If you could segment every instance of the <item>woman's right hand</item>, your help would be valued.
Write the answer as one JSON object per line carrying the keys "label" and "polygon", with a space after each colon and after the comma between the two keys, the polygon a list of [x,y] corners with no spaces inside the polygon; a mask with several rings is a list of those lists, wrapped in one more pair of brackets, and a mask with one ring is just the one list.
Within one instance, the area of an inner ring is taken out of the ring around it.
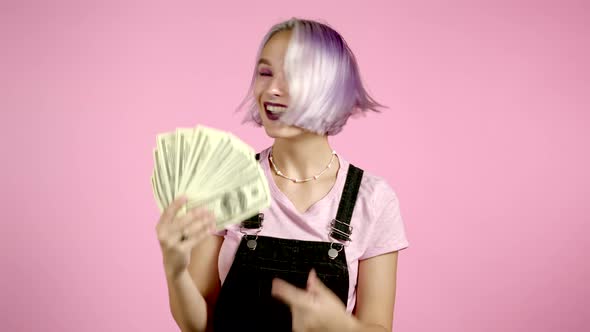
{"label": "woman's right hand", "polygon": [[197,208],[190,210],[183,217],[176,217],[177,213],[186,201],[186,197],[181,197],[176,199],[164,210],[156,227],[157,235],[162,251],[164,267],[167,277],[175,278],[181,274],[188,266],[192,249],[199,244],[210,234],[215,231],[215,224],[213,214],[203,208]]}

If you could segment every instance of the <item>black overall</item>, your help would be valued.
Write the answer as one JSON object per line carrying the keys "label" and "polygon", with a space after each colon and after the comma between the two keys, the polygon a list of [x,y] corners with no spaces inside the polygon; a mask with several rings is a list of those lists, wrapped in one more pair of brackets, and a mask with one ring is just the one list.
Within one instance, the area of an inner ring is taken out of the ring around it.
{"label": "black overall", "polygon": [[349,242],[352,229],[350,222],[362,177],[364,171],[350,164],[347,176],[336,217],[326,231],[331,238],[339,241],[326,242],[294,240],[254,235],[262,227],[263,215],[259,214],[241,223],[242,229],[251,231],[242,237],[232,265],[219,294],[215,309],[213,323],[214,331],[220,332],[249,331],[261,331],[292,332],[292,321],[290,309],[287,305],[272,297],[271,290],[273,278],[278,277],[300,288],[305,288],[310,270],[314,268],[320,280],[338,296],[346,307],[349,288],[349,276],[345,252],[343,243]]}

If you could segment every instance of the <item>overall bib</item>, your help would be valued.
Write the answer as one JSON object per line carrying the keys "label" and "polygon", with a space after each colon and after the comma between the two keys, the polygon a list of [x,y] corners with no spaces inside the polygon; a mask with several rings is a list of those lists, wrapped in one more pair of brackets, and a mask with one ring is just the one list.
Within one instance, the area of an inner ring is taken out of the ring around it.
{"label": "overall bib", "polygon": [[[255,331],[292,332],[292,320],[290,308],[285,304],[271,296],[272,279],[278,277],[300,288],[306,288],[309,272],[313,268],[322,282],[337,295],[346,307],[349,290],[349,275],[344,247],[350,240],[352,229],[350,222],[363,174],[363,170],[350,164],[336,218],[332,220],[328,234],[333,241],[329,242],[294,240],[257,235],[263,225],[264,214],[259,214],[241,223],[242,238],[236,253],[233,263],[221,289],[215,308],[213,326],[215,332]],[[259,153],[255,158],[259,160]]]}

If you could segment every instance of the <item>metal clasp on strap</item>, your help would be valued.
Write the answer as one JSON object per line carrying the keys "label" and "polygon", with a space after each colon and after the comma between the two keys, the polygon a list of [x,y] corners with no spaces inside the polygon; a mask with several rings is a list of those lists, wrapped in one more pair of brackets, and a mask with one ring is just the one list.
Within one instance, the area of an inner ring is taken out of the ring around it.
{"label": "metal clasp on strap", "polygon": [[252,216],[252,217],[241,222],[240,226],[240,230],[244,229],[255,229],[262,228],[264,218],[264,214],[263,213],[259,213],[256,215]]}
{"label": "metal clasp on strap", "polygon": [[[330,230],[329,235],[334,238],[334,234],[343,238],[340,240],[343,240],[347,242],[351,242],[352,241],[350,237],[351,233],[352,233],[353,227],[348,224],[343,222],[336,219],[333,219],[330,224]],[[337,228],[337,224],[342,225],[344,225],[347,229],[347,231],[343,231]]]}
{"label": "metal clasp on strap", "polygon": [[[264,213],[260,213],[244,221],[240,225],[240,231],[244,236],[247,241],[247,247],[251,250],[255,250],[257,245],[258,233],[260,233],[263,227]],[[255,230],[252,232],[248,233],[247,230]]]}
{"label": "metal clasp on strap", "polygon": [[[330,244],[330,248],[328,251],[328,255],[331,260],[336,259],[341,251],[352,241],[350,237],[353,227],[348,224],[341,221],[335,218],[330,223],[330,228],[329,235],[332,239]],[[346,232],[337,228],[337,224],[338,226],[345,225]]]}

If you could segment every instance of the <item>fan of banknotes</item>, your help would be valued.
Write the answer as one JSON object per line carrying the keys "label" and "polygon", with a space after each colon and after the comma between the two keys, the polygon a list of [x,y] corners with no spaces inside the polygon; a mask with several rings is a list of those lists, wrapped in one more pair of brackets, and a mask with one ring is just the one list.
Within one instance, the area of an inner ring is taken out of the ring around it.
{"label": "fan of banknotes", "polygon": [[194,128],[179,128],[173,132],[158,134],[156,138],[156,147],[153,152],[154,166],[151,182],[155,200],[162,212],[177,196],[187,195],[188,201],[178,214],[184,214],[193,207],[202,206],[215,214],[218,230],[253,216],[270,205],[270,194],[267,180],[259,164],[255,158],[255,151],[248,145],[230,133],[199,125]]}

